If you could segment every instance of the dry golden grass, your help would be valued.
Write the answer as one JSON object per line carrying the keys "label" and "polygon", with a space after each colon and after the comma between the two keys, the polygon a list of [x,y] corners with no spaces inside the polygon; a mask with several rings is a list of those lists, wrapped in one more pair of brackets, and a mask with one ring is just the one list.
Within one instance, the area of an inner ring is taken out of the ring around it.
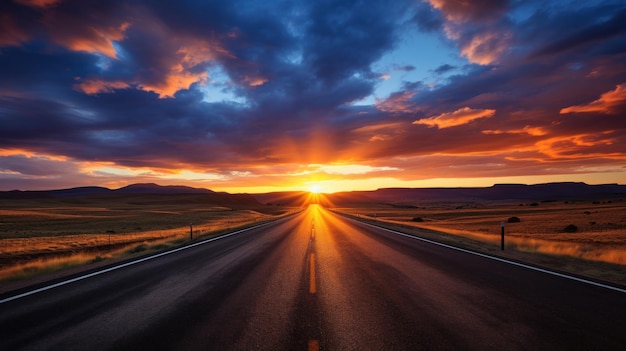
{"label": "dry golden grass", "polygon": [[293,209],[260,207],[256,209],[236,209],[220,206],[211,206],[172,201],[165,203],[161,201],[152,204],[135,200],[131,201],[94,201],[87,203],[64,200],[40,200],[0,201],[0,281],[17,280],[85,264],[152,250],[167,248],[190,240],[190,224],[192,224],[194,239],[204,236],[221,234],[227,231],[260,223],[287,213]]}
{"label": "dry golden grass", "polygon": [[[554,202],[529,204],[509,203],[446,203],[422,204],[413,208],[396,208],[390,207],[347,209],[336,209],[339,211],[364,218],[401,226],[405,228],[427,229],[446,234],[446,238],[432,234],[429,238],[451,240],[456,244],[481,251],[499,252],[501,236],[501,222],[505,222],[505,239],[506,251],[500,254],[513,258],[584,274],[590,272],[589,276],[626,285],[626,202],[619,200],[610,201]],[[565,228],[571,224],[578,228],[576,232],[566,232]],[[507,223],[510,217],[518,217],[521,222]],[[420,217],[422,222],[414,221]],[[605,271],[612,270],[610,274]]]}

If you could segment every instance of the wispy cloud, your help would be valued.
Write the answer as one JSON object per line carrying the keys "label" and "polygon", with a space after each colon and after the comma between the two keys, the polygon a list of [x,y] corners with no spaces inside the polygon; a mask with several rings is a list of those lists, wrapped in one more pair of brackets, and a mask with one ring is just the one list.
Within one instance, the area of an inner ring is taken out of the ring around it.
{"label": "wispy cloud", "polygon": [[419,124],[426,125],[430,127],[437,127],[440,129],[448,128],[467,124],[479,119],[490,118],[494,116],[496,111],[493,109],[472,109],[468,107],[462,108],[452,112],[442,113],[442,114],[425,118],[413,121],[413,124]]}
{"label": "wispy cloud", "polygon": [[587,104],[571,106],[560,110],[560,114],[577,113],[583,113],[596,112],[610,114],[616,113],[619,108],[626,109],[626,83],[617,85],[615,89],[602,94],[599,99],[593,101]]}

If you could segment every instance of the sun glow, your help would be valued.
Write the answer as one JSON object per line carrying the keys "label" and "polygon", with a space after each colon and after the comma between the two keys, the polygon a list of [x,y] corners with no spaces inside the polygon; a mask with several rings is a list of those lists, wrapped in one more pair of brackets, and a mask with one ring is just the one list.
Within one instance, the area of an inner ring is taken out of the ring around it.
{"label": "sun glow", "polygon": [[309,192],[315,194],[319,194],[321,191],[322,190],[320,185],[318,184],[311,184],[309,187]]}

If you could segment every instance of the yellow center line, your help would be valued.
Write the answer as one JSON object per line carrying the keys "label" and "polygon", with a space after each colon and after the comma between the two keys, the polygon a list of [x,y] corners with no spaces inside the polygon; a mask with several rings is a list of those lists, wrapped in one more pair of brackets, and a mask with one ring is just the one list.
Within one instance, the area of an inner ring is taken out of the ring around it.
{"label": "yellow center line", "polygon": [[310,293],[315,295],[316,291],[316,287],[315,268],[315,258],[314,253],[311,253],[310,256]]}
{"label": "yellow center line", "polygon": [[308,350],[311,351],[319,351],[319,341],[314,339],[310,339],[308,345]]}

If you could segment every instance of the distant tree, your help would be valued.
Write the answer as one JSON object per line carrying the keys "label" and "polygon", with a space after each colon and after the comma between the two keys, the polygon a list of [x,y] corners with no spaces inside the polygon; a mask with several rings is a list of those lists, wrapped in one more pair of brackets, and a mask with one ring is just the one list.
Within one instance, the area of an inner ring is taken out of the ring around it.
{"label": "distant tree", "polygon": [[510,223],[516,223],[521,222],[521,219],[518,217],[515,216],[508,218],[507,222]]}
{"label": "distant tree", "polygon": [[419,217],[415,217],[411,220],[414,222],[424,222],[423,218]]}
{"label": "distant tree", "polygon": [[576,225],[570,224],[564,228],[564,232],[569,233],[574,233],[578,231],[578,227]]}

